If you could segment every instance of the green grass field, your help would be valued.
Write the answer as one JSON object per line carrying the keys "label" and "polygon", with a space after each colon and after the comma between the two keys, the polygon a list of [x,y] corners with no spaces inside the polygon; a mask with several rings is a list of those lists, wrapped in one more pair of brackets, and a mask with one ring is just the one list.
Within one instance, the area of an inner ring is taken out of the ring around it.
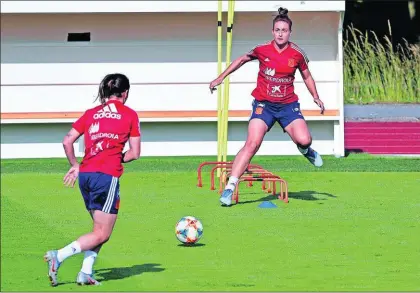
{"label": "green grass field", "polygon": [[[102,286],[89,288],[76,286],[75,279],[83,258],[82,254],[67,259],[59,271],[60,286],[52,289],[46,276],[47,268],[42,257],[46,250],[63,247],[91,228],[90,216],[86,213],[78,189],[63,188],[62,178],[67,170],[66,160],[1,160],[1,291],[290,291],[414,291],[420,289],[420,197],[420,158],[388,158],[363,155],[352,155],[347,158],[324,157],[325,166],[317,171],[302,157],[257,157],[253,161],[282,175],[289,183],[289,205],[281,202],[263,192],[258,183],[251,188],[241,187],[240,204],[227,208],[219,207],[217,192],[209,190],[209,172],[204,173],[204,188],[196,187],[196,169],[199,163],[214,158],[144,158],[126,166],[126,172],[121,181],[121,209],[114,233],[99,255],[95,266],[96,278],[102,282]],[[202,220],[205,234],[196,247],[184,247],[175,239],[174,226],[181,216],[192,215]],[[262,209],[257,206],[264,200],[270,200],[278,205],[276,209]]]}

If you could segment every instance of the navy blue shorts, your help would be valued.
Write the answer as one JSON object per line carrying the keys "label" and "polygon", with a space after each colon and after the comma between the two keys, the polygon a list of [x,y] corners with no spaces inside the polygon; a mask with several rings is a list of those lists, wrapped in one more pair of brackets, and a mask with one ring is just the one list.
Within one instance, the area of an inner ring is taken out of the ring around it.
{"label": "navy blue shorts", "polygon": [[289,104],[282,104],[274,103],[266,101],[261,102],[254,100],[252,104],[252,112],[251,116],[249,120],[256,118],[261,119],[265,122],[268,127],[268,131],[272,128],[276,121],[277,121],[284,130],[293,121],[297,119],[304,119],[300,109],[300,103],[296,101]]}
{"label": "navy blue shorts", "polygon": [[119,204],[120,200],[119,193],[119,178],[106,174],[98,172],[79,172],[79,187],[83,197],[85,204],[87,210],[99,210],[111,214],[118,214]]}

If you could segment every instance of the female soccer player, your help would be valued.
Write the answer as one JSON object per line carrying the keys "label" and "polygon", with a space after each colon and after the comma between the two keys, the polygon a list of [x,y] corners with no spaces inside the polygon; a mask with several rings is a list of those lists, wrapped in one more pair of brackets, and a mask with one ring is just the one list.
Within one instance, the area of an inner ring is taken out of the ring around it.
{"label": "female soccer player", "polygon": [[288,9],[279,8],[278,15],[274,18],[272,32],[274,39],[267,43],[257,46],[249,52],[233,61],[230,65],[220,76],[210,83],[210,89],[212,93],[216,86],[220,85],[226,77],[248,62],[257,59],[260,63],[256,89],[251,93],[254,98],[253,109],[248,128],[248,136],[245,144],[234,159],[231,175],[225,189],[220,198],[222,206],[230,206],[233,193],[239,179],[245,171],[247,166],[260,147],[265,135],[277,121],[283,129],[289,135],[300,151],[315,167],[321,167],[323,163],[321,156],[311,148],[312,138],[300,109],[298,97],[294,92],[294,83],[296,69],[299,69],[305,83],[315,102],[321,109],[321,115],[324,111],[324,106],[318,95],[314,81],[308,67],[309,60],[303,51],[295,44],[289,41],[292,29],[292,22],[288,15]]}
{"label": "female soccer player", "polygon": [[[64,178],[64,184],[73,188],[77,177],[79,181],[79,186],[86,208],[93,220],[93,231],[80,237],[60,250],[48,250],[44,258],[48,265],[48,275],[52,286],[58,286],[57,271],[65,259],[81,252],[86,252],[81,270],[77,275],[76,282],[80,285],[100,285],[92,276],[92,268],[98,253],[104,243],[108,241],[112,232],[118,213],[120,200],[119,191],[119,179],[123,173],[123,164],[138,159],[140,155],[140,129],[138,116],[135,111],[124,105],[128,98],[130,84],[128,78],[122,74],[109,74],[100,82],[98,95],[101,105],[88,110],[74,123],[72,128],[64,138],[63,143],[65,152],[71,167]],[[75,156],[73,144],[82,135],[84,135],[85,145],[85,154],[80,166]],[[129,150],[123,153],[124,146],[128,140]]]}

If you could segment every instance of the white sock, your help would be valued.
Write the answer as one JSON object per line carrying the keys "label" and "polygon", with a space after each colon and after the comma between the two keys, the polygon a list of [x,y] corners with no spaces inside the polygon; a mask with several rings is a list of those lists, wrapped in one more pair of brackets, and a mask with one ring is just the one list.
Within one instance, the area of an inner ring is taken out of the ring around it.
{"label": "white sock", "polygon": [[225,188],[225,189],[229,189],[233,191],[235,190],[236,186],[237,183],[239,179],[237,177],[231,176],[229,179],[228,183]]}
{"label": "white sock", "polygon": [[67,258],[73,255],[77,254],[81,252],[81,248],[79,243],[76,241],[75,241],[70,244],[59,250],[58,251],[57,258],[59,262],[61,262],[65,260]]}
{"label": "white sock", "polygon": [[86,274],[91,275],[93,270],[93,266],[97,256],[97,253],[89,250],[85,252],[84,258],[82,266],[81,271],[82,272]]}
{"label": "white sock", "polygon": [[308,152],[309,147],[305,149],[298,146],[298,150],[304,155]]}

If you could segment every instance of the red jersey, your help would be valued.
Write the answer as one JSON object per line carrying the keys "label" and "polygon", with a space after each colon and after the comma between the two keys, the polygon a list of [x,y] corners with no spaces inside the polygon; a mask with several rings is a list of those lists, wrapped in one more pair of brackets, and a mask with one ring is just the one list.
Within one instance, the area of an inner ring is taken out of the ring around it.
{"label": "red jersey", "polygon": [[106,105],[101,105],[88,110],[73,124],[73,128],[79,132],[84,134],[85,150],[85,154],[80,167],[80,172],[101,172],[116,177],[120,177],[123,173],[122,159],[123,151],[126,143],[130,137],[140,137],[140,128],[138,116],[136,112],[119,101],[111,100],[106,103]]}
{"label": "red jersey", "polygon": [[274,40],[265,44],[257,46],[248,53],[249,56],[254,59],[258,59],[260,64],[256,88],[253,90],[252,95],[257,101],[268,101],[276,103],[287,104],[298,101],[298,97],[294,92],[294,82],[296,69],[303,71],[307,69],[309,60],[303,51],[296,44],[289,42],[288,47],[280,53],[275,49]]}

